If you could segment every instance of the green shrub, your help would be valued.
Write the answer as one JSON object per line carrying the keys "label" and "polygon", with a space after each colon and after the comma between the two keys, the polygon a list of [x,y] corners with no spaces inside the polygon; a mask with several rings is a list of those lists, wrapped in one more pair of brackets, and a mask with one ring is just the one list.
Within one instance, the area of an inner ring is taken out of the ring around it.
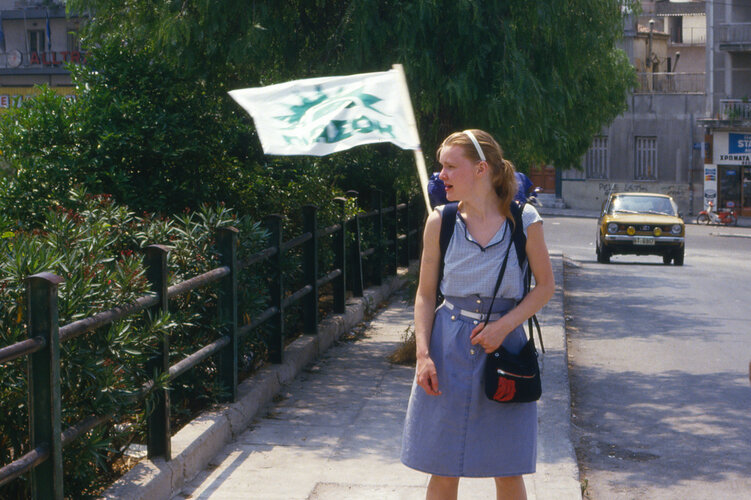
{"label": "green shrub", "polygon": [[[176,283],[216,267],[215,229],[231,224],[240,228],[240,258],[261,249],[266,234],[259,225],[221,206],[207,207],[169,219],[148,215],[137,217],[125,208],[114,204],[108,196],[92,196],[76,191],[69,199],[80,206],[79,211],[58,206],[44,214],[43,229],[19,230],[5,221],[0,245],[0,345],[8,345],[26,338],[25,277],[48,270],[64,278],[58,300],[60,324],[65,324],[134,300],[148,292],[140,250],[153,243],[169,244],[169,282]],[[61,387],[63,429],[91,415],[114,413],[120,416],[110,424],[102,426],[64,450],[66,494],[74,498],[90,497],[115,474],[114,465],[130,442],[144,442],[144,405],[134,405],[131,396],[150,376],[143,366],[155,353],[159,337],[169,334],[171,346],[171,364],[221,335],[216,320],[216,289],[208,286],[172,300],[169,314],[153,318],[140,314],[64,342],[61,347]],[[0,397],[4,411],[0,415],[0,463],[7,464],[28,451],[28,428],[26,359],[20,359],[0,366]],[[176,429],[198,409],[197,403],[207,405],[225,390],[216,383],[214,361],[210,359],[184,375],[172,385],[173,425]],[[264,287],[257,276],[241,272],[240,312],[251,317],[265,306]],[[244,344],[243,359],[259,360],[264,356],[264,346],[253,334]],[[26,498],[28,486],[20,479],[3,488],[2,498]]]}
{"label": "green shrub", "polygon": [[23,108],[12,108],[0,118],[0,140],[4,170],[0,180],[0,212],[18,225],[28,227],[41,223],[49,206],[65,205],[69,191],[75,183],[77,167],[81,155],[77,131],[77,106],[43,85],[39,95],[33,99],[25,100]]}

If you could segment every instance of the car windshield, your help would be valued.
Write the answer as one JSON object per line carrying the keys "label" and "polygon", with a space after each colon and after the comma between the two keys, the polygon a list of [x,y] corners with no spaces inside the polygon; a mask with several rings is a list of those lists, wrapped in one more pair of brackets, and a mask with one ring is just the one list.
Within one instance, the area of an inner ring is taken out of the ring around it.
{"label": "car windshield", "polygon": [[609,212],[610,214],[621,213],[638,213],[661,214],[674,216],[676,213],[675,207],[669,198],[645,196],[617,196],[612,200]]}

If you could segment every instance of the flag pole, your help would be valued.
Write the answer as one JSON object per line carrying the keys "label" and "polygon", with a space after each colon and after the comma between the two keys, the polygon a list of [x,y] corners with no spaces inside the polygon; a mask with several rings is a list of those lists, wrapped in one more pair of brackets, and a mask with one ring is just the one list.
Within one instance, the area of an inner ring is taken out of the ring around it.
{"label": "flag pole", "polygon": [[[411,102],[405,74],[401,64],[395,64],[391,67],[397,71],[401,84],[403,105],[410,129],[414,132],[418,144],[420,144],[418,131],[414,113]],[[428,177],[424,157],[420,146],[414,151],[417,172],[428,214],[432,209],[428,194]]]}

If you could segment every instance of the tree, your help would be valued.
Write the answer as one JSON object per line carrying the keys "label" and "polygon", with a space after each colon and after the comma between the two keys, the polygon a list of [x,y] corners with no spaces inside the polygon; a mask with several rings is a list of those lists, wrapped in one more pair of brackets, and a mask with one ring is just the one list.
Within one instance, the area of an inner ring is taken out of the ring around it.
{"label": "tree", "polygon": [[97,36],[124,31],[151,43],[157,51],[184,63],[183,67],[222,87],[226,83],[256,85],[312,76],[385,70],[398,61],[405,65],[426,151],[433,151],[440,140],[450,132],[468,127],[482,127],[494,134],[518,164],[553,163],[560,167],[575,166],[598,130],[626,109],[626,94],[634,83],[634,73],[624,53],[614,47],[622,32],[622,9],[636,2],[616,0],[511,0],[500,2],[469,0],[306,0],[241,2],[162,2],[98,0],[70,0],[71,8],[91,8],[97,13],[90,32]]}
{"label": "tree", "polygon": [[626,109],[626,94],[633,85],[635,76],[625,54],[614,46],[622,31],[621,1],[613,0],[543,0],[539,1],[509,0],[501,2],[411,0],[364,0],[357,3],[348,17],[340,57],[342,68],[361,71],[381,69],[396,61],[405,65],[421,128],[421,137],[430,152],[447,133],[470,127],[484,128],[493,134],[505,148],[508,156],[518,164],[552,163],[560,167],[575,166],[600,128]]}
{"label": "tree", "polygon": [[[50,162],[40,170],[60,169],[59,186],[47,180],[48,192],[66,192],[71,182],[79,182],[96,192],[104,186],[132,208],[171,212],[219,198],[241,208],[256,208],[263,191],[254,192],[253,177],[259,173],[284,184],[287,174],[278,172],[280,162],[261,155],[250,118],[227,97],[227,90],[314,76],[385,70],[397,61],[405,65],[425,151],[430,154],[448,133],[468,127],[485,128],[500,140],[509,158],[522,167],[537,163],[552,163],[561,168],[576,165],[596,132],[626,108],[625,97],[634,80],[633,69],[615,43],[622,30],[621,2],[617,0],[511,0],[500,2],[465,0],[292,0],[286,2],[231,0],[198,2],[134,0],[68,0],[68,9],[95,12],[83,33],[91,64],[73,70],[79,96],[75,106],[54,115],[71,126],[56,127],[63,156],[34,156],[36,164]],[[381,188],[410,185],[411,161],[393,149],[369,147],[354,151],[341,158],[283,160],[299,167],[311,163],[320,172],[329,172],[328,182],[347,179],[346,189],[378,182]],[[30,155],[16,135],[12,141],[3,140],[3,152],[19,172]],[[30,137],[45,130],[44,107],[61,107],[48,98],[26,124]],[[390,165],[387,175],[374,176],[350,166],[383,161]],[[47,142],[53,150],[59,143],[51,136]]]}
{"label": "tree", "polygon": [[77,84],[78,127],[81,150],[79,169],[75,173],[81,182],[96,192],[106,189],[121,202],[140,210],[174,213],[214,200],[235,201],[232,197],[237,161],[229,147],[248,128],[231,125],[232,116],[223,118],[223,104],[215,93],[207,91],[206,82],[186,73],[149,45],[133,48],[134,43],[107,36],[100,41],[90,55],[91,65],[75,68],[74,77]]}

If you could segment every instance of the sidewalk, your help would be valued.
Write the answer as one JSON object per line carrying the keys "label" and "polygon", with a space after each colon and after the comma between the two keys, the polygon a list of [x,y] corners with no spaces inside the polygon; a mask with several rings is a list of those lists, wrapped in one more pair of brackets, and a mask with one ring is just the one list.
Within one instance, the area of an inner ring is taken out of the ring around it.
{"label": "sidewalk", "polygon": [[[388,307],[381,311],[355,340],[341,340],[285,387],[270,405],[258,412],[251,425],[212,459],[209,466],[172,498],[211,499],[424,499],[428,476],[405,467],[399,461],[401,431],[414,368],[390,364],[386,358],[399,344],[412,322],[412,308],[398,292]],[[570,437],[570,406],[562,300],[562,255],[552,255],[557,285],[556,295],[539,315],[547,353],[540,358],[543,374],[543,397],[539,404],[538,472],[525,478],[530,499],[581,499],[578,470]],[[493,481],[488,479],[463,479],[460,483],[459,498],[495,498]]]}

